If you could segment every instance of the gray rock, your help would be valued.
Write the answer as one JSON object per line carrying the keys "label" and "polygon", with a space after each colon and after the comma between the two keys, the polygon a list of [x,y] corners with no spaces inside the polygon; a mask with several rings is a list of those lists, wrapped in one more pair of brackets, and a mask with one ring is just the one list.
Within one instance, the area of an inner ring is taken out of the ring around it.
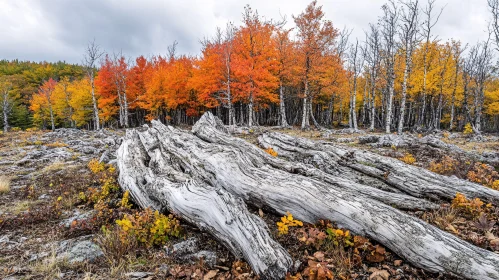
{"label": "gray rock", "polygon": [[46,200],[50,199],[50,196],[47,194],[43,194],[39,196],[38,199],[41,200]]}
{"label": "gray rock", "polygon": [[103,251],[91,240],[94,235],[88,235],[90,236],[85,236],[60,242],[59,247],[57,250],[57,258],[66,258],[69,263],[86,262],[84,261],[93,262],[98,258],[104,255]]}
{"label": "gray rock", "polygon": [[203,250],[194,254],[189,255],[185,257],[186,260],[190,260],[194,263],[198,263],[202,259],[204,264],[209,267],[211,268],[215,266],[217,262],[217,256],[215,252]]}
{"label": "gray rock", "polygon": [[190,238],[186,240],[175,244],[171,248],[167,248],[167,254],[170,254],[176,256],[184,256],[188,254],[192,254],[198,251],[198,239],[196,238]]}
{"label": "gray rock", "polygon": [[81,212],[77,209],[73,212],[72,216],[66,219],[62,220],[59,224],[61,226],[68,228],[70,227],[73,221],[78,220],[85,220],[92,217],[95,212],[96,211],[92,210],[87,212]]}
{"label": "gray rock", "polygon": [[152,273],[146,272],[130,272],[125,274],[125,276],[126,276],[133,279],[141,279],[146,277],[150,275],[152,275]]}
{"label": "gray rock", "polygon": [[359,144],[363,144],[374,143],[378,142],[380,138],[380,136],[374,135],[368,135],[364,136],[361,136],[358,138]]}

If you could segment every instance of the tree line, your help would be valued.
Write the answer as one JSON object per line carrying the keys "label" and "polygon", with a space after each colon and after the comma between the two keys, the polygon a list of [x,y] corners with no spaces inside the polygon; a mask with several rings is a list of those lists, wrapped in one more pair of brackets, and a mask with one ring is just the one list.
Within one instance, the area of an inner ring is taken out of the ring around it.
{"label": "tree line", "polygon": [[247,5],[244,10],[241,24],[237,26],[230,22],[223,28],[218,28],[213,36],[201,40],[201,53],[198,57],[178,54],[176,42],[167,48],[167,54],[131,59],[120,53],[106,54],[94,41],[88,45],[81,65],[0,61],[0,97],[4,131],[13,126],[36,126],[53,129],[57,127],[80,127],[97,130],[102,127],[130,127],[139,126],[153,119],[174,125],[193,124],[204,111],[212,110],[228,125],[260,125],[299,126],[303,129],[315,128],[348,127],[355,129],[381,129],[388,133],[393,131],[442,129],[461,130],[468,123],[476,133],[499,130],[499,79],[496,72],[494,56],[499,38],[499,0],[488,0],[492,16],[491,27],[484,41],[471,45],[454,40],[442,41],[433,31],[444,9],[437,7],[434,0],[422,4],[417,0],[390,1],[381,7],[382,14],[376,23],[368,24],[364,38],[350,39],[351,30],[337,28],[327,19],[321,6],[312,1],[301,14],[292,17],[295,26],[288,28],[285,19],[267,20]]}

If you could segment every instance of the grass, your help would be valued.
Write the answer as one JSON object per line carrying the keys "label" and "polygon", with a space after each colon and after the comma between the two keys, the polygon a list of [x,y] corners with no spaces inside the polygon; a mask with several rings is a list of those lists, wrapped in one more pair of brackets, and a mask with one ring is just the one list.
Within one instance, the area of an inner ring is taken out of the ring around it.
{"label": "grass", "polygon": [[0,176],[0,195],[4,194],[9,193],[11,189],[10,190],[10,185],[11,181],[9,177],[5,176]]}

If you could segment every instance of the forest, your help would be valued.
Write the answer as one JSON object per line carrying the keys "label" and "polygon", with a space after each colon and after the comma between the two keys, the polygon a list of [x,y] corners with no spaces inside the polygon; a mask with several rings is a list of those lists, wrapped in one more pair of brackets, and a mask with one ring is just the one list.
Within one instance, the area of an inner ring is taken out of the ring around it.
{"label": "forest", "polygon": [[[52,279],[335,280],[446,279],[499,280],[499,0],[487,0],[488,30],[473,29],[483,39],[474,43],[441,38],[437,31],[448,6],[435,0],[389,0],[378,9],[379,17],[360,33],[332,23],[320,1],[311,0],[299,14],[270,20],[249,5],[243,6],[240,22],[228,22],[199,41],[199,54],[182,54],[177,40],[165,47],[165,54],[131,57],[122,51],[107,51],[94,39],[85,44],[80,63],[0,60],[0,273],[0,279]],[[154,8],[173,4],[158,0]],[[109,22],[121,26],[118,19]]]}
{"label": "forest", "polygon": [[[169,46],[167,55],[141,56],[133,59],[120,52],[107,53],[94,42],[89,43],[80,66],[60,62],[56,63],[20,61],[0,61],[2,129],[37,127],[47,129],[63,127],[77,127],[89,129],[104,127],[134,127],[156,118],[164,123],[192,125],[204,111],[212,111],[229,125],[250,126],[299,126],[303,129],[331,127],[390,131],[443,129],[461,131],[468,123],[476,133],[497,131],[499,127],[499,80],[494,59],[498,36],[497,21],[493,21],[484,41],[473,43],[440,40],[434,29],[444,8],[431,1],[423,5],[418,1],[398,2],[390,1],[381,7],[382,13],[377,22],[365,27],[365,38],[350,38],[351,30],[346,27],[341,30],[330,21],[319,4],[314,0],[301,14],[292,17],[293,27],[286,28],[287,18],[268,20],[249,6],[245,7],[240,24],[230,23],[201,40],[200,56],[179,55],[176,42]],[[498,9],[491,0],[491,12]]]}

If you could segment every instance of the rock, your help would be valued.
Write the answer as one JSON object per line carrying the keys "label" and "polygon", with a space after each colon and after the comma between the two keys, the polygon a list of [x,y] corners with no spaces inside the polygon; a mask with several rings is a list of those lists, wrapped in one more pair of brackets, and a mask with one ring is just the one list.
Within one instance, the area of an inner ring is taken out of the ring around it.
{"label": "rock", "polygon": [[355,142],[355,138],[337,138],[336,141],[338,143],[350,143]]}
{"label": "rock", "polygon": [[198,239],[193,237],[181,242],[174,244],[171,249],[167,248],[167,254],[171,254],[175,256],[183,256],[188,254],[192,254],[198,251]]}
{"label": "rock", "polygon": [[161,266],[156,270],[160,273],[164,275],[168,275],[169,273],[169,266],[165,264],[161,264]]}
{"label": "rock", "polygon": [[78,220],[85,220],[92,217],[95,212],[94,210],[86,212],[81,212],[77,209],[73,212],[72,216],[66,219],[65,219],[58,224],[61,226],[65,226],[63,227],[69,228],[73,222],[73,221]]}
{"label": "rock", "polygon": [[145,278],[150,275],[152,275],[152,273],[146,272],[130,272],[125,274],[125,276],[126,276],[133,279],[140,279]]}
{"label": "rock", "polygon": [[361,136],[358,138],[359,144],[362,144],[375,143],[379,141],[380,136],[374,135],[368,135],[366,136]]}
{"label": "rock", "polygon": [[190,260],[194,263],[198,263],[202,260],[205,265],[211,268],[212,268],[216,265],[217,261],[217,254],[211,251],[206,251],[204,250],[197,253],[189,255],[185,257],[186,260]]}
{"label": "rock", "polygon": [[59,246],[57,250],[57,258],[67,258],[69,263],[86,262],[93,262],[98,258],[104,255],[103,251],[91,240],[94,235],[88,235],[90,236],[85,236],[60,242]]}
{"label": "rock", "polygon": [[43,194],[39,196],[38,199],[41,200],[49,200],[50,198],[51,197],[47,194]]}
{"label": "rock", "polygon": [[217,261],[217,257],[215,252],[204,250],[199,251],[199,242],[197,238],[192,237],[184,241],[175,244],[170,248],[166,248],[167,254],[172,256],[180,260],[186,261],[190,261],[192,263],[196,263],[203,259],[203,261],[208,267],[212,267],[216,265]]}

